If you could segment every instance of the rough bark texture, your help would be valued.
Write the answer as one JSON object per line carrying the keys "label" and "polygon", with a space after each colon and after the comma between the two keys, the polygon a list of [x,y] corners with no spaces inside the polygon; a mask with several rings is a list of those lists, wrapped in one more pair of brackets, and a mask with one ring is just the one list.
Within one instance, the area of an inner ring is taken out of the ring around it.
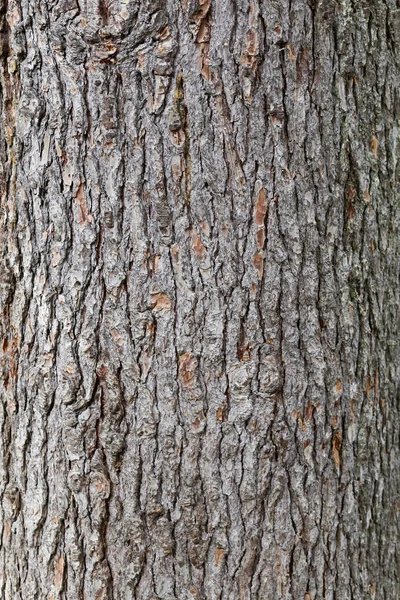
{"label": "rough bark texture", "polygon": [[1,0],[1,217],[0,596],[8,600],[204,600],[397,600],[400,596],[400,464],[399,245],[400,3],[393,0]]}

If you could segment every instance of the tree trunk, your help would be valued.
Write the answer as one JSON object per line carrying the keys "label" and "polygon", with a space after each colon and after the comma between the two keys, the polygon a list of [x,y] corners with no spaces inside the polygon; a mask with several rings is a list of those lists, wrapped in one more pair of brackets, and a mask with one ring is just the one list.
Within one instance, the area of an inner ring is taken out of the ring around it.
{"label": "tree trunk", "polygon": [[400,3],[389,0],[1,0],[1,233],[0,598],[10,600],[281,600],[395,600],[400,598],[400,456],[399,249]]}

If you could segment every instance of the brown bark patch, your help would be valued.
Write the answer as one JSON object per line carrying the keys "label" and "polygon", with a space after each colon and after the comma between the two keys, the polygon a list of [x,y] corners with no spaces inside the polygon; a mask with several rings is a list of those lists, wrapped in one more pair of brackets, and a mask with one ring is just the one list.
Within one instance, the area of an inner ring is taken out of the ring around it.
{"label": "brown bark patch", "polygon": [[11,381],[15,380],[17,376],[18,372],[18,366],[19,350],[21,338],[19,337],[12,336],[10,341],[7,337],[3,343],[3,353],[7,355],[6,364],[6,368],[4,376],[4,385],[7,390],[9,390],[11,385]]}
{"label": "brown bark patch", "polygon": [[260,249],[264,247],[265,239],[265,229],[263,228],[256,232],[256,240],[258,248],[260,248]]}
{"label": "brown bark patch", "polygon": [[68,375],[74,375],[76,371],[76,367],[74,364],[70,363],[69,365],[68,363],[64,370],[64,374],[65,373]]}
{"label": "brown bark patch", "polygon": [[192,13],[191,18],[195,21],[197,21],[203,19],[209,10],[209,9],[211,5],[211,0],[200,0],[198,9],[196,12]]}
{"label": "brown bark patch", "polygon": [[96,497],[103,499],[109,498],[110,492],[110,483],[104,473],[95,473],[92,477],[91,493]]}
{"label": "brown bark patch", "polygon": [[193,425],[192,423],[194,429],[199,429],[201,422],[199,418],[200,417],[197,417],[194,422]]}
{"label": "brown bark patch", "polygon": [[205,416],[204,411],[201,411],[201,413],[199,415],[192,424],[192,426],[195,430],[199,430],[202,423],[204,423]]}
{"label": "brown bark patch", "polygon": [[352,203],[348,202],[347,207],[347,213],[348,219],[353,220],[356,215],[356,211],[354,206]]}
{"label": "brown bark patch", "polygon": [[[292,417],[294,418],[298,421],[301,428],[304,433],[307,429],[307,426],[306,426],[300,413],[297,409],[293,412]],[[306,442],[305,447],[310,443],[311,442]]]}
{"label": "brown bark patch", "polygon": [[373,386],[372,383],[371,379],[368,375],[366,382],[365,388],[365,392],[368,398],[370,396],[370,392],[371,392]]}
{"label": "brown bark patch", "polygon": [[64,556],[63,554],[57,559],[55,559],[54,564],[54,572],[55,570],[54,579],[54,584],[55,588],[59,591],[61,588],[63,579],[64,569]]}
{"label": "brown bark patch", "polygon": [[184,388],[189,388],[193,386],[194,379],[194,375],[197,367],[197,362],[194,356],[190,353],[185,353],[180,356],[179,361],[179,374],[180,380]]}
{"label": "brown bark patch", "polygon": [[153,296],[151,301],[152,303],[152,307],[155,312],[159,312],[162,310],[167,310],[167,311],[171,310],[171,306],[172,302],[170,297],[164,293],[158,293],[154,295]]}
{"label": "brown bark patch", "polygon": [[314,409],[314,407],[309,401],[306,408],[305,415],[305,419],[308,421],[310,421],[312,417]]}
{"label": "brown bark patch", "polygon": [[376,398],[378,397],[379,391],[379,384],[380,380],[379,375],[379,371],[377,370],[375,371],[374,380],[374,390]]}
{"label": "brown bark patch", "polygon": [[292,61],[296,60],[296,56],[297,56],[292,47],[290,44],[287,44],[286,48],[287,48],[289,56],[289,60]]}
{"label": "brown bark patch", "polygon": [[205,248],[201,241],[199,237],[196,233],[192,233],[192,247],[196,254],[200,260],[203,256],[205,251]]}
{"label": "brown bark patch", "polygon": [[185,142],[186,138],[185,133],[182,129],[181,129],[170,131],[173,143],[178,147],[181,147]]}
{"label": "brown bark patch", "polygon": [[228,417],[227,416],[227,406],[225,405],[221,406],[223,407],[218,407],[217,411],[216,412],[216,417],[217,421],[222,422],[226,422]]}
{"label": "brown bark patch", "polygon": [[260,252],[256,252],[254,256],[253,263],[257,271],[258,277],[261,281],[262,278],[263,272],[263,264],[264,260],[262,255]]}
{"label": "brown bark patch", "polygon": [[376,160],[378,158],[378,154],[379,142],[376,136],[374,134],[371,139],[370,146]]}
{"label": "brown bark patch", "polygon": [[350,408],[352,420],[354,423],[355,417],[355,410],[356,400],[354,399],[353,398],[350,402]]}
{"label": "brown bark patch", "polygon": [[179,262],[179,246],[178,244],[174,244],[171,249],[172,257],[174,262],[177,263]]}
{"label": "brown bark patch", "polygon": [[209,25],[206,19],[203,19],[200,24],[198,34],[197,32],[196,42],[199,43],[204,43],[210,40],[210,30]]}
{"label": "brown bark patch", "polygon": [[239,345],[238,346],[237,352],[238,358],[240,362],[247,362],[251,360],[251,352],[250,347],[248,343],[244,343]]}
{"label": "brown bark patch", "polygon": [[258,194],[256,203],[255,208],[255,217],[256,225],[264,225],[264,221],[267,209],[267,203],[265,191],[262,187]]}
{"label": "brown bark patch", "polygon": [[8,521],[6,521],[4,525],[4,534],[6,542],[8,542],[10,538],[11,529],[10,525]]}
{"label": "brown bark patch", "polygon": [[111,13],[111,9],[110,2],[109,0],[100,0],[98,6],[98,10],[99,14],[102,19],[103,25],[107,25],[109,21]]}
{"label": "brown bark patch", "polygon": [[341,436],[340,432],[337,432],[334,437],[333,442],[333,452],[334,460],[339,470],[341,465],[340,458],[341,440]]}
{"label": "brown bark patch", "polygon": [[245,45],[242,53],[241,60],[241,64],[255,72],[257,65],[257,61],[256,56],[258,55],[259,47],[258,32],[253,28],[247,32],[245,39]]}
{"label": "brown bark patch", "polygon": [[157,37],[160,41],[157,47],[157,56],[162,55],[162,56],[167,55],[171,53],[171,30],[168,25],[161,29]]}
{"label": "brown bark patch", "polygon": [[86,222],[91,222],[91,217],[88,213],[87,205],[85,199],[84,188],[83,183],[81,183],[76,194],[76,198],[79,208],[78,224],[82,224]]}
{"label": "brown bark patch", "polygon": [[217,566],[218,567],[225,553],[225,550],[221,548],[216,548],[215,553],[215,566]]}
{"label": "brown bark patch", "polygon": [[246,337],[244,329],[241,329],[240,336],[237,345],[237,356],[240,362],[248,362],[251,358],[251,352],[250,345]]}
{"label": "brown bark patch", "polygon": [[108,373],[108,370],[105,365],[102,365],[96,372],[99,379],[103,380],[107,377]]}

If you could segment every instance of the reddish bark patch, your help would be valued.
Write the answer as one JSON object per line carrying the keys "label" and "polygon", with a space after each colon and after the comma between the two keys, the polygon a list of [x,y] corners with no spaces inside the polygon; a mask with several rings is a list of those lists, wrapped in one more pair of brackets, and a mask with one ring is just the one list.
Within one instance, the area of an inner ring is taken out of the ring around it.
{"label": "reddish bark patch", "polygon": [[264,221],[267,209],[267,203],[265,191],[262,187],[258,194],[258,195],[255,207],[255,219],[256,225],[264,225]]}
{"label": "reddish bark patch", "polygon": [[340,432],[336,432],[333,441],[333,454],[335,462],[339,470],[341,465],[340,458],[341,440],[341,436]]}
{"label": "reddish bark patch", "polygon": [[108,373],[108,370],[105,365],[102,365],[97,371],[97,375],[99,379],[103,380],[107,377]]}
{"label": "reddish bark patch", "polygon": [[190,353],[185,353],[179,357],[179,374],[180,380],[184,388],[189,388],[193,387],[194,378],[194,374],[197,368],[197,362],[194,356]]}
{"label": "reddish bark patch", "polygon": [[260,249],[264,247],[265,239],[265,231],[264,226],[263,228],[256,232],[256,239],[258,248]]}
{"label": "reddish bark patch", "polygon": [[255,72],[257,67],[257,57],[259,50],[259,42],[258,35],[257,31],[252,27],[247,33],[245,38],[244,47],[241,58],[241,64]]}
{"label": "reddish bark patch", "polygon": [[308,421],[310,421],[312,417],[314,409],[314,407],[309,401],[306,408],[305,415],[305,419]]}
{"label": "reddish bark patch", "polygon": [[170,297],[168,296],[164,293],[160,293],[153,295],[151,300],[152,304],[152,307],[155,312],[158,312],[162,310],[167,310],[168,312],[171,308],[171,304],[172,304]]}
{"label": "reddish bark patch", "polygon": [[261,281],[262,278],[263,272],[263,264],[264,260],[262,254],[258,251],[254,256],[254,258],[253,263],[257,271],[258,277]]}
{"label": "reddish bark patch", "polygon": [[193,233],[192,238],[192,247],[200,260],[203,256],[205,251],[205,248],[201,241],[199,237],[196,233]]}
{"label": "reddish bark patch", "polygon": [[197,417],[193,424],[192,424],[194,429],[199,429],[201,422],[199,418]]}
{"label": "reddish bark patch", "polygon": [[79,207],[79,211],[78,222],[80,224],[87,222],[91,220],[88,214],[88,211],[85,199],[84,188],[82,182],[79,187],[76,195],[76,199]]}
{"label": "reddish bark patch", "polygon": [[216,548],[215,553],[215,566],[219,567],[218,566],[220,563],[225,553],[225,550],[221,548]]}

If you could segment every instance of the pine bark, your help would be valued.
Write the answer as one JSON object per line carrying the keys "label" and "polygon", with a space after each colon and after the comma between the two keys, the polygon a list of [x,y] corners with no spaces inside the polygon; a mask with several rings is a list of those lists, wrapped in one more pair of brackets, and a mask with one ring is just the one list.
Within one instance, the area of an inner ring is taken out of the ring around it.
{"label": "pine bark", "polygon": [[1,124],[0,370],[0,598],[8,600],[393,600],[400,599],[400,315],[399,248],[400,3],[396,0],[63,0],[2,0],[0,11]]}

